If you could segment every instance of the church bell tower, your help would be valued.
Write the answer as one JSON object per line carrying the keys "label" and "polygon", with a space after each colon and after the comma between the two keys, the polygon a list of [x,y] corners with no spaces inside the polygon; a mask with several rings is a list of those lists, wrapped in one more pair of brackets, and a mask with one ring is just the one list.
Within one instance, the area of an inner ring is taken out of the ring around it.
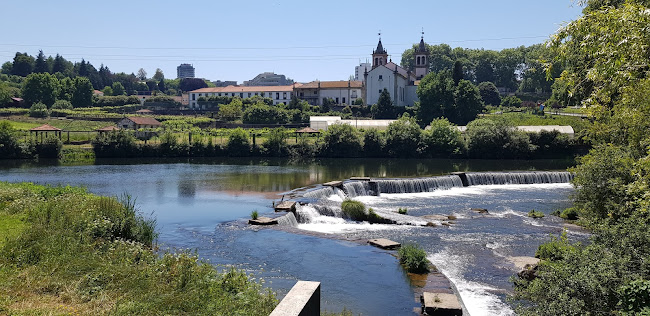
{"label": "church bell tower", "polygon": [[381,33],[379,33],[379,41],[377,47],[373,52],[372,57],[373,62],[372,69],[373,69],[381,65],[383,65],[387,64],[388,60],[388,54],[386,50],[383,47],[381,40]]}
{"label": "church bell tower", "polygon": [[422,32],[421,40],[414,54],[415,64],[415,75],[417,80],[421,79],[429,73],[429,57],[428,50],[423,39],[424,32]]}

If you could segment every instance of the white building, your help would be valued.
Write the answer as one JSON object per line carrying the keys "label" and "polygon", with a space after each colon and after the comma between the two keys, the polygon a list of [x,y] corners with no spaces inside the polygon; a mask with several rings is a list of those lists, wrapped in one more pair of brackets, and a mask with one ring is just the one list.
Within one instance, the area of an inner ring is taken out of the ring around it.
{"label": "white building", "polygon": [[288,103],[293,96],[294,86],[300,86],[300,84],[293,84],[295,85],[275,86],[233,86],[209,88],[203,88],[189,92],[189,109],[202,109],[198,103],[199,98],[204,97],[224,96],[225,97],[239,97],[243,99],[255,96],[259,96],[265,98],[272,98],[274,106],[280,103]]}
{"label": "white building", "polygon": [[325,99],[332,99],[336,105],[349,105],[354,103],[358,99],[362,98],[363,82],[359,81],[314,81],[295,87],[295,93],[298,98],[306,101],[312,105],[322,105]]}
{"label": "white building", "polygon": [[328,127],[334,124],[348,124],[360,129],[371,129],[386,130],[390,124],[397,120],[367,120],[363,119],[359,120],[344,120],[337,116],[310,116],[310,127],[315,130],[322,131],[327,131]]}
{"label": "white building", "polygon": [[363,80],[363,77],[364,73],[371,70],[371,64],[366,62],[367,63],[360,63],[360,65],[355,67],[355,76],[354,74],[355,81],[359,81]]}
{"label": "white building", "polygon": [[380,38],[377,48],[373,51],[372,58],[372,69],[364,74],[366,102],[369,105],[376,104],[383,89],[387,90],[391,97],[394,106],[413,106],[418,99],[416,91],[419,80],[429,72],[429,62],[427,49],[422,37],[419,46],[414,55],[415,61],[415,72],[407,70],[388,60],[388,52],[384,49]]}

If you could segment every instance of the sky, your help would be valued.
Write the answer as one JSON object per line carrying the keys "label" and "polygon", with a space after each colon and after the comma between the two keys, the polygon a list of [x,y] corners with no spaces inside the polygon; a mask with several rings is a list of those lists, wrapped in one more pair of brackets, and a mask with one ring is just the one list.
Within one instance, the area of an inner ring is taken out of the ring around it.
{"label": "sky", "polygon": [[382,41],[392,60],[399,64],[403,51],[419,41],[423,29],[425,42],[432,44],[446,43],[453,47],[480,48],[496,50],[544,42],[563,25],[579,17],[582,9],[570,0],[473,0],[439,1],[434,0],[406,1],[286,1],[282,0],[200,1],[157,1],[19,0],[1,0],[2,16],[0,20],[0,64],[12,60],[17,50],[35,56],[41,48],[46,56],[59,54],[71,61],[89,60],[97,69],[102,63],[114,72],[136,73],[143,67],[151,77],[157,68],[162,69],[167,79],[176,78],[176,67],[182,63],[194,64],[197,77],[212,80],[235,80],[241,83],[263,72],[275,72],[300,82],[319,80],[347,80],[358,64],[370,58],[380,32]]}

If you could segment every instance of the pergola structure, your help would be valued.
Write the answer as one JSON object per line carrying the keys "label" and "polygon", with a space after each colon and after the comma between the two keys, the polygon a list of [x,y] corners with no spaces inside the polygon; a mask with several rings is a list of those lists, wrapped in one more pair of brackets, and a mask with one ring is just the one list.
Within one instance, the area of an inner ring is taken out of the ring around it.
{"label": "pergola structure", "polygon": [[52,126],[48,124],[44,124],[44,125],[34,128],[30,129],[30,135],[34,135],[35,133],[37,140],[40,134],[40,138],[41,144],[43,141],[43,136],[44,134],[47,139],[48,134],[51,132],[60,139],[61,139],[62,135],[62,130],[58,128]]}
{"label": "pergola structure", "polygon": [[305,135],[317,134],[318,136],[320,135],[320,131],[313,129],[310,127],[307,127],[303,128],[294,132],[296,136],[296,143],[298,140],[298,135]]}

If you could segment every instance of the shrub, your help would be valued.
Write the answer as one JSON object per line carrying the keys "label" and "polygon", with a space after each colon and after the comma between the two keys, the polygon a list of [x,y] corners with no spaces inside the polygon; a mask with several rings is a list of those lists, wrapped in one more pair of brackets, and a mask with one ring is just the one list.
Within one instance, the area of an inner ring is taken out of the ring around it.
{"label": "shrub", "polygon": [[571,207],[564,210],[558,216],[566,220],[577,220],[578,218],[578,212],[576,208],[575,207]]}
{"label": "shrub", "polygon": [[261,103],[257,103],[257,104],[250,106],[244,110],[243,117],[243,122],[251,124],[281,124],[288,123],[290,119],[287,111],[276,106],[271,106]]}
{"label": "shrub", "polygon": [[267,134],[267,138],[263,145],[265,150],[268,155],[273,156],[283,156],[287,155],[288,150],[286,142],[287,137],[288,137],[286,129],[282,128],[274,128]]}
{"label": "shrub", "polygon": [[65,100],[58,100],[52,105],[51,109],[58,109],[69,110],[73,109],[73,107],[71,103],[69,101]]}
{"label": "shrub", "polygon": [[543,212],[539,211],[537,211],[533,209],[534,210],[529,211],[529,214],[528,212],[527,216],[535,219],[542,218],[545,216]]}
{"label": "shrub", "polygon": [[521,107],[522,103],[522,101],[520,98],[511,95],[506,97],[501,100],[501,106],[504,107]]}
{"label": "shrub", "polygon": [[40,102],[36,103],[35,103],[30,107],[29,112],[29,116],[34,117],[43,118],[48,116],[49,114],[48,110],[46,105]]}
{"label": "shrub", "polygon": [[99,133],[92,142],[93,146],[93,150],[97,158],[108,158],[135,157],[139,156],[140,150],[132,133],[122,130],[105,133]]}
{"label": "shrub", "polygon": [[5,121],[0,121],[0,157],[6,159],[19,158],[23,155],[22,150],[18,142],[18,139],[15,134],[15,131],[9,122]]}
{"label": "shrub", "polygon": [[504,120],[477,119],[469,123],[467,127],[466,136],[468,144],[468,151],[471,157],[488,158],[524,158],[528,157],[534,148],[530,144],[528,136],[525,133],[517,131],[514,127]]}
{"label": "shrub", "polygon": [[364,132],[364,141],[363,139],[364,147],[364,153],[366,157],[385,157],[386,155],[384,149],[386,142],[384,133],[376,129],[369,129]]}
{"label": "shrub", "polygon": [[238,157],[246,156],[250,154],[250,148],[249,135],[245,130],[241,128],[236,129],[232,130],[227,142],[226,148],[229,156],[233,156]]}
{"label": "shrub", "polygon": [[407,208],[399,208],[398,211],[399,215],[400,214],[406,215],[408,211]]}
{"label": "shrub", "polygon": [[427,129],[422,134],[422,152],[428,157],[449,157],[453,155],[461,155],[465,150],[465,144],[462,138],[461,132],[445,118],[439,118],[433,120]]}
{"label": "shrub", "polygon": [[386,134],[386,148],[390,156],[397,157],[412,157],[416,155],[420,144],[421,136],[422,132],[415,119],[406,114],[399,119],[389,125]]}
{"label": "shrub", "polygon": [[366,207],[362,202],[350,199],[346,199],[341,203],[341,208],[344,214],[349,218],[356,221],[364,221],[367,217],[365,211]]}
{"label": "shrub", "polygon": [[567,254],[569,252],[573,250],[573,246],[569,244],[567,237],[566,232],[564,232],[558,237],[552,236],[551,241],[546,243],[539,246],[536,252],[535,257],[541,259],[541,260],[558,261],[562,260]]}
{"label": "shrub", "polygon": [[251,212],[251,217],[253,220],[257,220],[259,215],[257,210],[255,210]]}
{"label": "shrub", "polygon": [[327,157],[357,157],[361,151],[362,147],[362,141],[360,132],[352,126],[347,124],[335,124],[329,126],[323,137],[323,143],[320,154]]}
{"label": "shrub", "polygon": [[428,273],[430,270],[428,261],[426,257],[426,252],[420,247],[416,245],[404,245],[399,249],[398,254],[400,263],[405,267],[408,272],[420,274]]}
{"label": "shrub", "polygon": [[35,145],[36,152],[40,158],[59,158],[61,154],[61,150],[63,145],[61,140],[58,137],[52,136],[46,138],[43,142]]}

